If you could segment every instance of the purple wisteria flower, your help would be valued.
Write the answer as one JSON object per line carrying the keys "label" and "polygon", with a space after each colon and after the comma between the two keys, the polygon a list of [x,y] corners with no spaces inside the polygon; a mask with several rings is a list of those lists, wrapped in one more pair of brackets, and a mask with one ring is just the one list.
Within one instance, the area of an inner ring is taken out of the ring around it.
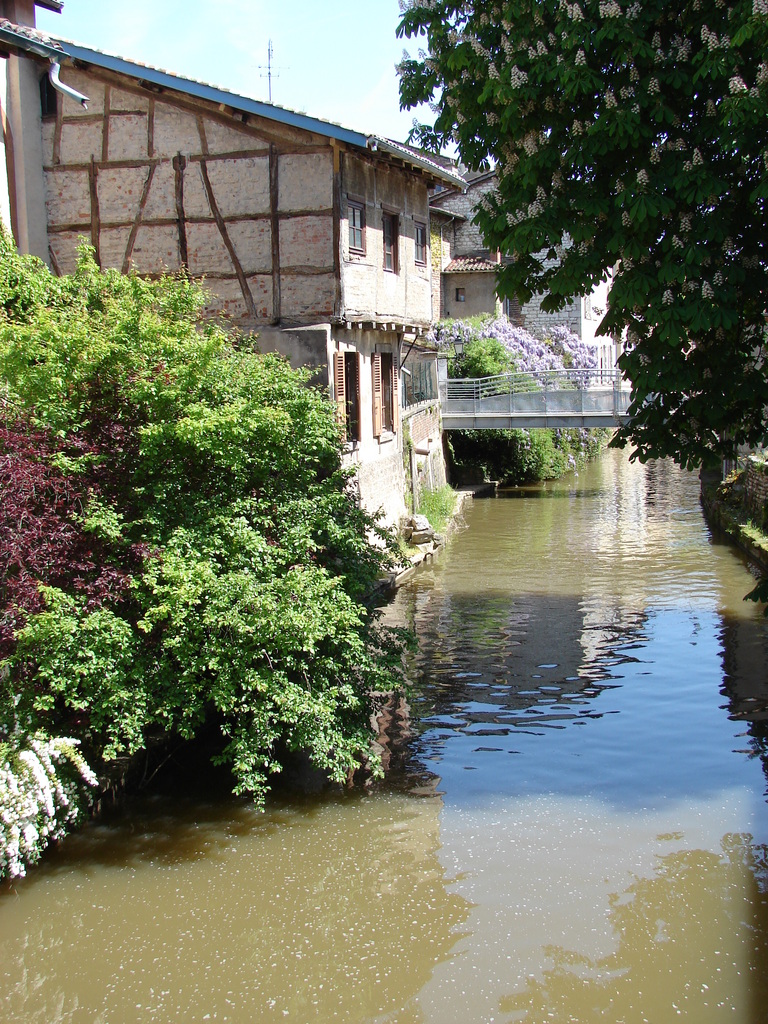
{"label": "purple wisteria flower", "polygon": [[450,351],[457,342],[468,344],[471,340],[494,339],[501,343],[509,353],[516,372],[536,374],[543,374],[549,371],[573,370],[568,379],[577,386],[586,387],[591,379],[591,371],[598,367],[597,348],[586,343],[565,325],[550,328],[545,339],[539,340],[522,327],[513,324],[507,317],[488,317],[469,320],[446,320],[434,326],[428,336],[440,351]]}

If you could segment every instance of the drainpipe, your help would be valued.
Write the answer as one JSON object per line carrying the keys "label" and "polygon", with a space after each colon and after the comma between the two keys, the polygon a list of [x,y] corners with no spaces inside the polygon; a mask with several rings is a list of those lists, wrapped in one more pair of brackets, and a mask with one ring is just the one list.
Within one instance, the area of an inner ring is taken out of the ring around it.
{"label": "drainpipe", "polygon": [[75,90],[61,81],[59,77],[60,70],[60,64],[52,60],[49,68],[48,77],[51,84],[56,90],[80,103],[85,110],[90,99]]}

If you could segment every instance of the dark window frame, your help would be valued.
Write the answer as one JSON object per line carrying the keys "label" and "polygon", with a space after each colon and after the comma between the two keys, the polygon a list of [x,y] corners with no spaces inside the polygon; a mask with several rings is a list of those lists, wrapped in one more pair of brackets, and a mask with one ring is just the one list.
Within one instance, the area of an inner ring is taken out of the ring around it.
{"label": "dark window frame", "polygon": [[398,248],[399,218],[396,213],[385,211],[382,216],[383,268],[385,272],[395,274],[399,273],[398,262]]}
{"label": "dark window frame", "polygon": [[[348,199],[348,218],[349,240],[349,249],[350,253],[359,254],[365,254],[366,250],[366,227],[365,204],[357,200]],[[354,223],[353,213],[359,214],[359,224]],[[360,244],[358,246],[356,235],[359,233]]]}
{"label": "dark window frame", "polygon": [[422,266],[426,266],[428,253],[427,236],[427,227],[425,222],[416,221],[414,234],[415,250],[415,264]]}

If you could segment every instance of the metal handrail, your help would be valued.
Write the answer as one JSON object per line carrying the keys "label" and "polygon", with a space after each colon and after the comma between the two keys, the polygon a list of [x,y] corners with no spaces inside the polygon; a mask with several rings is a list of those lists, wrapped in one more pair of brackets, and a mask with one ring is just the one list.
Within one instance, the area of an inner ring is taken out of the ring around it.
{"label": "metal handrail", "polygon": [[596,388],[629,389],[629,384],[618,369],[606,370],[571,368],[572,369],[534,371],[523,373],[510,373],[483,378],[452,378],[442,383],[446,400],[480,400],[490,397],[547,391],[562,391],[585,390]]}

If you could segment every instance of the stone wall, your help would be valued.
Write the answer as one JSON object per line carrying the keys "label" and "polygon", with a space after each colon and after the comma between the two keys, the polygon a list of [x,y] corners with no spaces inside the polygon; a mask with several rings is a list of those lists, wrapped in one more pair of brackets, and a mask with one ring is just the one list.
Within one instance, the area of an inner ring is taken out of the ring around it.
{"label": "stone wall", "polygon": [[744,498],[746,507],[750,515],[757,526],[762,527],[768,517],[768,463],[758,456],[751,456],[747,461],[744,482]]}
{"label": "stone wall", "polygon": [[404,412],[404,424],[409,436],[408,455],[409,459],[408,472],[413,510],[418,511],[421,495],[426,491],[436,490],[445,485],[447,480],[441,428],[439,403],[435,402],[428,402]]}

